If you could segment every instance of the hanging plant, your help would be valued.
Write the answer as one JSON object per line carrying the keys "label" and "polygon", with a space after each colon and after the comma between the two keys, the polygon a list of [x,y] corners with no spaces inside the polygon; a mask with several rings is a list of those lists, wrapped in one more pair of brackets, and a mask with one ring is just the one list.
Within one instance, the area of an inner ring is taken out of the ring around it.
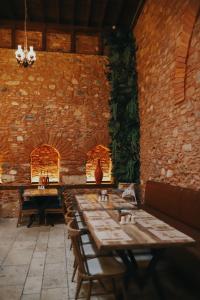
{"label": "hanging plant", "polygon": [[113,168],[112,172],[116,182],[139,182],[139,170],[140,166],[139,159],[139,119],[138,108],[136,64],[135,54],[136,50],[135,43],[132,32],[121,30],[115,30],[107,39],[107,44],[109,47],[109,60],[107,77],[110,83],[111,89],[111,94],[109,103],[110,105],[111,117],[109,123],[109,131],[111,138],[111,142],[110,146],[112,155]]}

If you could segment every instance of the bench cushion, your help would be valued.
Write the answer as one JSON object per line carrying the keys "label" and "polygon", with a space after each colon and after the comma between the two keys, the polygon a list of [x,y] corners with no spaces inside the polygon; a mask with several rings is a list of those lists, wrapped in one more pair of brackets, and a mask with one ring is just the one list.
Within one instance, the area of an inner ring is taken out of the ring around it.
{"label": "bench cushion", "polygon": [[187,188],[178,187],[163,183],[158,182],[148,181],[146,185],[145,196],[145,202],[144,209],[151,214],[157,217],[170,225],[195,239],[198,242],[192,247],[174,247],[165,250],[165,257],[179,270],[180,274],[184,275],[188,281],[199,286],[200,284],[200,191],[197,191]]}
{"label": "bench cushion", "polygon": [[178,230],[188,235],[200,243],[200,231],[187,225],[184,223],[177,220],[176,219],[169,216],[152,208],[153,207],[148,207],[146,204],[143,208],[144,210],[158,218],[162,220],[168,224],[172,226]]}
{"label": "bench cushion", "polygon": [[159,182],[148,181],[146,185],[145,194],[145,205],[149,205],[148,206],[153,208],[170,216],[175,218],[179,218],[180,212],[180,188],[163,183]]}
{"label": "bench cushion", "polygon": [[179,220],[188,225],[200,230],[200,193],[199,191],[191,190],[193,189],[182,188],[180,191],[180,213],[178,217]]}
{"label": "bench cushion", "polygon": [[173,218],[178,221],[194,228],[200,230],[200,191],[196,191],[191,189],[179,187],[177,186],[173,186],[169,184],[158,182],[148,181],[146,185],[145,194],[145,205],[164,214]]}

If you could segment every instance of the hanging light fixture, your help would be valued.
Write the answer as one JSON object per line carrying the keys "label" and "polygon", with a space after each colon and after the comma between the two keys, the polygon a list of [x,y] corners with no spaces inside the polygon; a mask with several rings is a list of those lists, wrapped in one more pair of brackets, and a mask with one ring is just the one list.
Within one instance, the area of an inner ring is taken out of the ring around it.
{"label": "hanging light fixture", "polygon": [[30,46],[30,50],[28,52],[27,41],[27,5],[26,0],[24,0],[25,17],[24,24],[24,50],[23,50],[21,45],[18,45],[18,48],[16,52],[15,53],[16,58],[18,63],[23,66],[26,67],[33,65],[33,64],[36,60],[36,54],[33,49],[33,46]]}

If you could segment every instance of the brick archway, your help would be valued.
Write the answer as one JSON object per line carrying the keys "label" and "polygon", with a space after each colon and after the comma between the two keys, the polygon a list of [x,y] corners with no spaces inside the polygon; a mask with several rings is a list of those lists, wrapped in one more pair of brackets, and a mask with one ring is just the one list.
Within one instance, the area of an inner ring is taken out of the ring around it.
{"label": "brick archway", "polygon": [[187,64],[187,60],[194,26],[200,9],[200,4],[199,0],[191,0],[193,1],[189,1],[184,10],[182,15],[181,22],[182,24],[180,32],[176,42],[175,57],[174,83],[174,95],[175,103],[177,104],[185,100],[185,88]]}
{"label": "brick archway", "polygon": [[110,156],[110,150],[106,147],[102,145],[96,145],[96,146],[91,149],[91,150],[87,152],[87,156],[86,171],[87,182],[95,182],[94,174],[96,167],[98,159],[100,159],[100,161],[103,173],[103,180],[101,181],[107,182],[111,182],[111,176],[112,162]]}
{"label": "brick archway", "polygon": [[31,162],[31,182],[34,183],[39,182],[39,177],[42,176],[48,176],[49,178],[49,182],[59,182],[60,157],[60,155],[56,148],[46,144],[43,144],[32,151],[30,156]]}

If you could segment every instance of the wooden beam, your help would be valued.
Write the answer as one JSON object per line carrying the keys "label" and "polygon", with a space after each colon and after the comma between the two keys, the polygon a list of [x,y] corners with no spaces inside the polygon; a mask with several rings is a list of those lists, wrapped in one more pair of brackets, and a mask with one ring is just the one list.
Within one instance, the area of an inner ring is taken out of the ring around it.
{"label": "wooden beam", "polygon": [[99,49],[98,53],[99,55],[103,55],[104,51],[103,37],[101,33],[99,33]]}
{"label": "wooden beam", "polygon": [[42,3],[42,10],[43,22],[46,22],[46,14],[47,8],[46,10],[47,6],[47,0],[43,0]]}
{"label": "wooden beam", "polygon": [[62,5],[62,0],[57,0],[55,6],[55,12],[54,12],[56,16],[56,23],[60,24],[61,22],[61,15],[62,7],[61,9]]}
{"label": "wooden beam", "polygon": [[146,0],[140,0],[138,4],[137,9],[133,17],[132,22],[130,28],[132,31],[135,26],[139,17],[139,16],[141,13],[144,7]]}
{"label": "wooden beam", "polygon": [[12,15],[13,18],[16,19],[16,4],[15,0],[10,0],[10,2],[9,2]]}
{"label": "wooden beam", "polygon": [[[80,32],[88,34],[92,34],[102,32],[110,32],[112,28],[108,27],[102,29],[98,27],[89,27],[89,28],[85,26],[72,26],[63,24],[51,23],[31,22],[30,21],[27,25],[27,30],[32,31],[38,31],[42,32],[44,28],[45,25],[48,32],[55,32],[59,33],[77,31],[75,32]],[[12,28],[14,27],[19,30],[24,30],[24,22],[22,21],[4,20],[0,19],[0,27],[3,28]]]}
{"label": "wooden beam", "polygon": [[58,5],[57,10],[57,23],[60,23],[58,24],[62,23],[62,16],[63,4],[63,0],[58,0],[57,3],[57,7]]}
{"label": "wooden beam", "polygon": [[123,0],[117,0],[119,1],[117,7],[115,9],[116,12],[117,10],[115,18],[114,23],[113,25],[117,26],[119,22],[122,12],[123,8],[125,4]]}
{"label": "wooden beam", "polygon": [[30,2],[28,1],[26,1],[26,6],[27,20],[29,23],[31,20],[31,15]]}
{"label": "wooden beam", "polygon": [[76,32],[74,29],[71,33],[71,51],[72,53],[76,53]]}
{"label": "wooden beam", "polygon": [[87,10],[85,14],[86,14],[86,21],[84,25],[87,26],[89,26],[91,18],[92,6],[92,0],[88,0],[87,3]]}
{"label": "wooden beam", "polygon": [[72,14],[71,12],[72,18],[71,25],[74,26],[75,26],[76,21],[75,23],[76,13],[76,3],[77,5],[76,0],[73,0],[72,4],[73,2]]}
{"label": "wooden beam", "polygon": [[13,27],[11,33],[11,48],[14,49],[16,48],[16,40],[15,27]]}
{"label": "wooden beam", "polygon": [[45,51],[46,49],[46,27],[45,25],[42,31],[42,50]]}
{"label": "wooden beam", "polygon": [[103,5],[102,13],[100,17],[99,27],[103,27],[103,25],[105,17],[108,4],[108,0],[104,0],[103,3],[102,7]]}

